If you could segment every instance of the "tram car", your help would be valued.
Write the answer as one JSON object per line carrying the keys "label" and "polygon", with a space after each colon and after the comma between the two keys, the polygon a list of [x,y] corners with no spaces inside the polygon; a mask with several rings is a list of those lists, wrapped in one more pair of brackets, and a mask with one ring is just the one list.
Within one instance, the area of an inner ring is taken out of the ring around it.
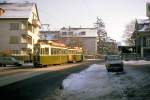
{"label": "tram car", "polygon": [[35,67],[39,67],[51,65],[63,64],[71,62],[79,62],[83,60],[83,52],[82,48],[77,47],[71,48],[67,47],[63,44],[51,41],[41,41],[43,40],[39,41],[36,45],[35,43],[34,49],[33,62]]}

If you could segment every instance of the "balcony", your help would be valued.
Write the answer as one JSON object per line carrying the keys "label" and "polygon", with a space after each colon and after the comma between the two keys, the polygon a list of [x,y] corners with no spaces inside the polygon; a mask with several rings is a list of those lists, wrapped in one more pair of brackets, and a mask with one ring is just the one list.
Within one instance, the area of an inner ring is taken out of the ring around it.
{"label": "balcony", "polygon": [[20,47],[23,48],[28,48],[33,49],[33,48],[32,44],[25,43],[21,43]]}
{"label": "balcony", "polygon": [[22,34],[21,43],[33,44],[32,43],[32,37],[31,36],[26,34]]}
{"label": "balcony", "polygon": [[40,27],[40,23],[39,20],[35,19],[32,20],[32,25],[35,27]]}

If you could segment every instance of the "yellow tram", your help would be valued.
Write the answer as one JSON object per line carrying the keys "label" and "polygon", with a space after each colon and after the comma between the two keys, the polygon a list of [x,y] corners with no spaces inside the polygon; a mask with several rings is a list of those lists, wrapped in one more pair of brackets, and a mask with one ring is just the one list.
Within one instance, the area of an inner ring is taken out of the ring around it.
{"label": "yellow tram", "polygon": [[77,47],[71,48],[67,47],[63,44],[51,41],[40,41],[36,44],[35,44],[34,48],[34,52],[33,61],[35,67],[41,66],[54,65],[58,64],[62,64],[70,62],[79,62],[83,60],[83,52],[82,48]]}

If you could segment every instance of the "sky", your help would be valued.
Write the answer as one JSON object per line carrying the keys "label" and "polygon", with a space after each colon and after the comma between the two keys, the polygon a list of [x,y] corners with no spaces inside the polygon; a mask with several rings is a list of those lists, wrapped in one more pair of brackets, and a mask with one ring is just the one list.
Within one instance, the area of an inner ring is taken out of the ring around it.
{"label": "sky", "polygon": [[[110,37],[118,42],[122,42],[123,40],[123,35],[125,28],[126,25],[136,18],[139,19],[147,18],[146,15],[146,2],[150,2],[150,0],[4,0],[6,1],[13,2],[27,1],[34,2],[37,4],[39,14],[40,18],[42,24],[50,24],[50,29],[53,30],[58,30],[63,27],[94,27],[94,23],[96,22],[96,18],[98,17],[102,19],[105,24],[108,35]],[[5,1],[3,0],[0,0],[1,1]]]}

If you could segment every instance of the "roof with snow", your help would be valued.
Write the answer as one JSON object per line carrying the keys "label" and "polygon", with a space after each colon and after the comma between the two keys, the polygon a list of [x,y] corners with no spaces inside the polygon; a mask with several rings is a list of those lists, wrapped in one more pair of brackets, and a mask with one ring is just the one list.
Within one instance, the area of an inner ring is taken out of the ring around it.
{"label": "roof with snow", "polygon": [[150,22],[149,19],[137,19],[138,24],[149,23]]}
{"label": "roof with snow", "polygon": [[150,23],[149,19],[137,19],[135,25],[135,29],[131,37],[131,38],[135,38],[137,35],[137,33],[144,33],[142,32],[146,33],[144,32],[150,32]]}
{"label": "roof with snow", "polygon": [[32,7],[36,4],[32,3],[0,3],[0,8],[1,8],[5,10],[5,12],[1,17],[0,15],[0,19],[3,18],[29,18],[32,13]]}
{"label": "roof with snow", "polygon": [[93,38],[98,37],[97,33],[97,29],[95,28],[79,28],[81,27],[77,28],[71,28],[73,27],[69,28],[71,27],[67,28],[62,28],[60,31],[60,33],[64,33],[65,31],[66,35],[61,35],[64,37],[70,37],[71,36],[72,38],[72,35],[78,37],[95,37]]}
{"label": "roof with snow", "polygon": [[141,32],[150,31],[150,23],[149,19],[138,19],[137,21],[138,27],[138,31]]}

